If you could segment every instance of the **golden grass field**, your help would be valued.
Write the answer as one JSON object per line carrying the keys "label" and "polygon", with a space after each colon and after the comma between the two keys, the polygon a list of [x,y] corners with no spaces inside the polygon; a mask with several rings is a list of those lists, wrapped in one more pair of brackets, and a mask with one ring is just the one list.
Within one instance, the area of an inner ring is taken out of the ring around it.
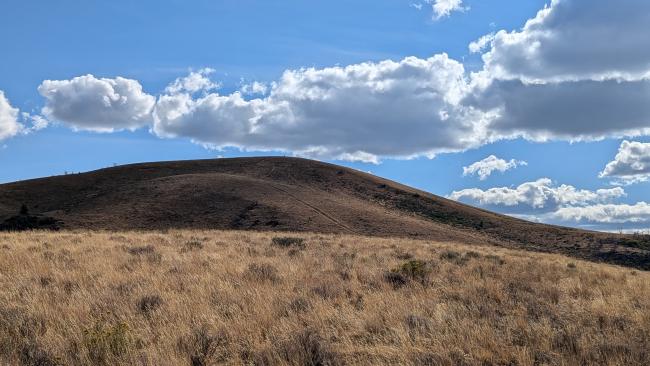
{"label": "golden grass field", "polygon": [[[573,260],[561,256],[447,243],[333,235],[242,232],[230,231],[171,231],[162,233],[116,232],[39,232],[0,234],[0,365],[212,365],[216,364],[291,365],[387,364],[444,365],[650,365],[650,273],[625,268]],[[304,242],[276,239],[281,237],[304,238]]]}

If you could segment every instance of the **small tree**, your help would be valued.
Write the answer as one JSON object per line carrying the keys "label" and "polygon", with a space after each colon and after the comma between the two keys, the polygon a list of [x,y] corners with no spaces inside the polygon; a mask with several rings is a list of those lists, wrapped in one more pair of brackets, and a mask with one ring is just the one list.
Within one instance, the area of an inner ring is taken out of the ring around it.
{"label": "small tree", "polygon": [[22,204],[20,210],[19,214],[25,216],[29,214],[29,212],[28,207],[24,204]]}

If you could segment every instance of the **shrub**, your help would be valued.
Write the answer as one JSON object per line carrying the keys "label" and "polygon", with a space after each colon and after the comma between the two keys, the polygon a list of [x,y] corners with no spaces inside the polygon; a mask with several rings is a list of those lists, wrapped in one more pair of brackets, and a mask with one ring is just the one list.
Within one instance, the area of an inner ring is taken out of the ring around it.
{"label": "shrub", "polygon": [[418,282],[423,285],[427,284],[432,269],[430,264],[424,261],[418,260],[409,260],[398,267],[389,271],[384,274],[384,280],[392,285],[395,289],[403,287],[410,281]]}
{"label": "shrub", "polygon": [[144,246],[138,246],[130,247],[126,250],[129,254],[137,256],[138,255],[144,255],[148,254],[155,253],[155,249],[153,245],[148,245]]}
{"label": "shrub", "polygon": [[138,308],[140,312],[146,315],[162,306],[163,302],[162,298],[157,295],[149,295],[141,298],[138,302]]}
{"label": "shrub", "polygon": [[97,365],[112,365],[124,360],[132,351],[135,345],[135,341],[131,333],[130,328],[126,322],[118,322],[114,324],[108,324],[104,322],[98,322],[91,328],[84,331],[83,338],[84,345],[88,352],[89,358]]}
{"label": "shrub", "polygon": [[292,314],[302,313],[306,312],[312,308],[311,304],[308,299],[302,297],[298,297],[290,302],[287,306],[284,312],[284,316],[289,316]]}
{"label": "shrub", "polygon": [[263,365],[286,364],[299,365],[322,366],[334,366],[342,364],[338,356],[333,350],[330,344],[319,335],[316,331],[309,329],[295,333],[288,339],[281,341],[275,343],[272,348],[266,350],[256,355],[252,362],[255,365]]}
{"label": "shrub", "polygon": [[39,282],[42,287],[46,287],[53,283],[55,281],[49,276],[42,276],[39,278]]}
{"label": "shrub", "polygon": [[457,261],[462,258],[459,252],[450,250],[446,250],[440,255],[440,259],[450,261]]}
{"label": "shrub", "polygon": [[136,257],[144,257],[148,262],[153,264],[157,264],[161,263],[162,259],[162,254],[158,253],[153,245],[147,245],[145,246],[138,246],[130,247],[126,249],[128,253]]}
{"label": "shrub", "polygon": [[261,282],[266,281],[274,282],[279,282],[280,279],[278,275],[277,270],[274,266],[265,263],[261,264],[254,263],[249,265],[243,277]]}
{"label": "shrub", "polygon": [[493,255],[486,255],[485,258],[499,265],[501,265],[505,264],[505,260],[500,257],[501,256]]}
{"label": "shrub", "polygon": [[397,270],[400,273],[404,275],[409,279],[423,283],[427,281],[431,271],[430,265],[426,262],[419,260],[409,260],[400,266]]}
{"label": "shrub", "polygon": [[304,249],[305,247],[305,241],[303,238],[293,237],[276,237],[272,238],[272,245],[273,245],[286,248],[292,247],[300,249]]}
{"label": "shrub", "polygon": [[8,309],[0,307],[0,360],[17,358],[24,365],[32,365],[55,366],[60,364],[57,359],[46,351],[39,342],[38,338],[46,332],[46,327],[44,319],[29,316],[21,309],[14,308]]}
{"label": "shrub", "polygon": [[195,329],[190,335],[179,338],[177,346],[181,353],[186,354],[192,366],[204,366],[225,361],[228,355],[226,354],[225,349],[229,342],[226,334],[222,331],[216,332],[212,331],[205,325]]}
{"label": "shrub", "polygon": [[395,250],[394,255],[397,259],[404,260],[410,260],[414,258],[413,254],[408,252],[406,252],[400,249],[396,249],[398,250]]}
{"label": "shrub", "polygon": [[396,289],[400,288],[404,286],[408,283],[408,279],[403,275],[395,271],[389,271],[384,274],[384,280],[390,284]]}
{"label": "shrub", "polygon": [[323,299],[327,300],[334,299],[340,296],[342,292],[342,288],[340,282],[335,281],[331,279],[324,279],[311,288],[311,292],[319,296]]}
{"label": "shrub", "polygon": [[440,259],[448,261],[454,263],[458,265],[463,265],[472,259],[477,259],[481,257],[480,253],[472,251],[467,252],[463,255],[456,251],[448,250],[440,254]]}
{"label": "shrub", "polygon": [[19,359],[23,365],[36,366],[55,366],[62,365],[57,358],[51,355],[46,351],[37,343],[25,343],[21,349]]}
{"label": "shrub", "polygon": [[191,251],[203,249],[204,245],[204,244],[199,241],[194,240],[186,242],[181,250],[182,253],[190,252]]}

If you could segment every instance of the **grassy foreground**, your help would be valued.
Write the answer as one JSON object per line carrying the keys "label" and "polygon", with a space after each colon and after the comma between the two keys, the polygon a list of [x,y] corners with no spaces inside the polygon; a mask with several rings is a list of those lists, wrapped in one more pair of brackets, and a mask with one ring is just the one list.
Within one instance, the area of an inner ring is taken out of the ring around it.
{"label": "grassy foreground", "polygon": [[374,364],[461,365],[646,365],[650,363],[650,273],[579,261],[560,256],[418,241],[347,236],[207,231],[172,231],[164,233],[38,233],[0,234],[0,365],[145,365],[282,364],[305,365]]}

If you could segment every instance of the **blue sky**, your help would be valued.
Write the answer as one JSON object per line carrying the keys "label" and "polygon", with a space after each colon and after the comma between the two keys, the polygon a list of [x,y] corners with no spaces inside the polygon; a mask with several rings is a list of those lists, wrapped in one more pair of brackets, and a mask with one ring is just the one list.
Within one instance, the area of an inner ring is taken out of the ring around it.
{"label": "blue sky", "polygon": [[[540,1],[535,0],[329,1],[27,1],[0,5],[0,182],[91,170],[117,164],[148,161],[277,154],[305,156],[346,165],[468,203],[533,220],[605,230],[644,230],[650,227],[648,179],[650,175],[650,82],[650,44],[644,26],[650,18],[650,6],[641,0],[583,2],[578,0]],[[482,46],[470,51],[469,44],[487,35]]]}

